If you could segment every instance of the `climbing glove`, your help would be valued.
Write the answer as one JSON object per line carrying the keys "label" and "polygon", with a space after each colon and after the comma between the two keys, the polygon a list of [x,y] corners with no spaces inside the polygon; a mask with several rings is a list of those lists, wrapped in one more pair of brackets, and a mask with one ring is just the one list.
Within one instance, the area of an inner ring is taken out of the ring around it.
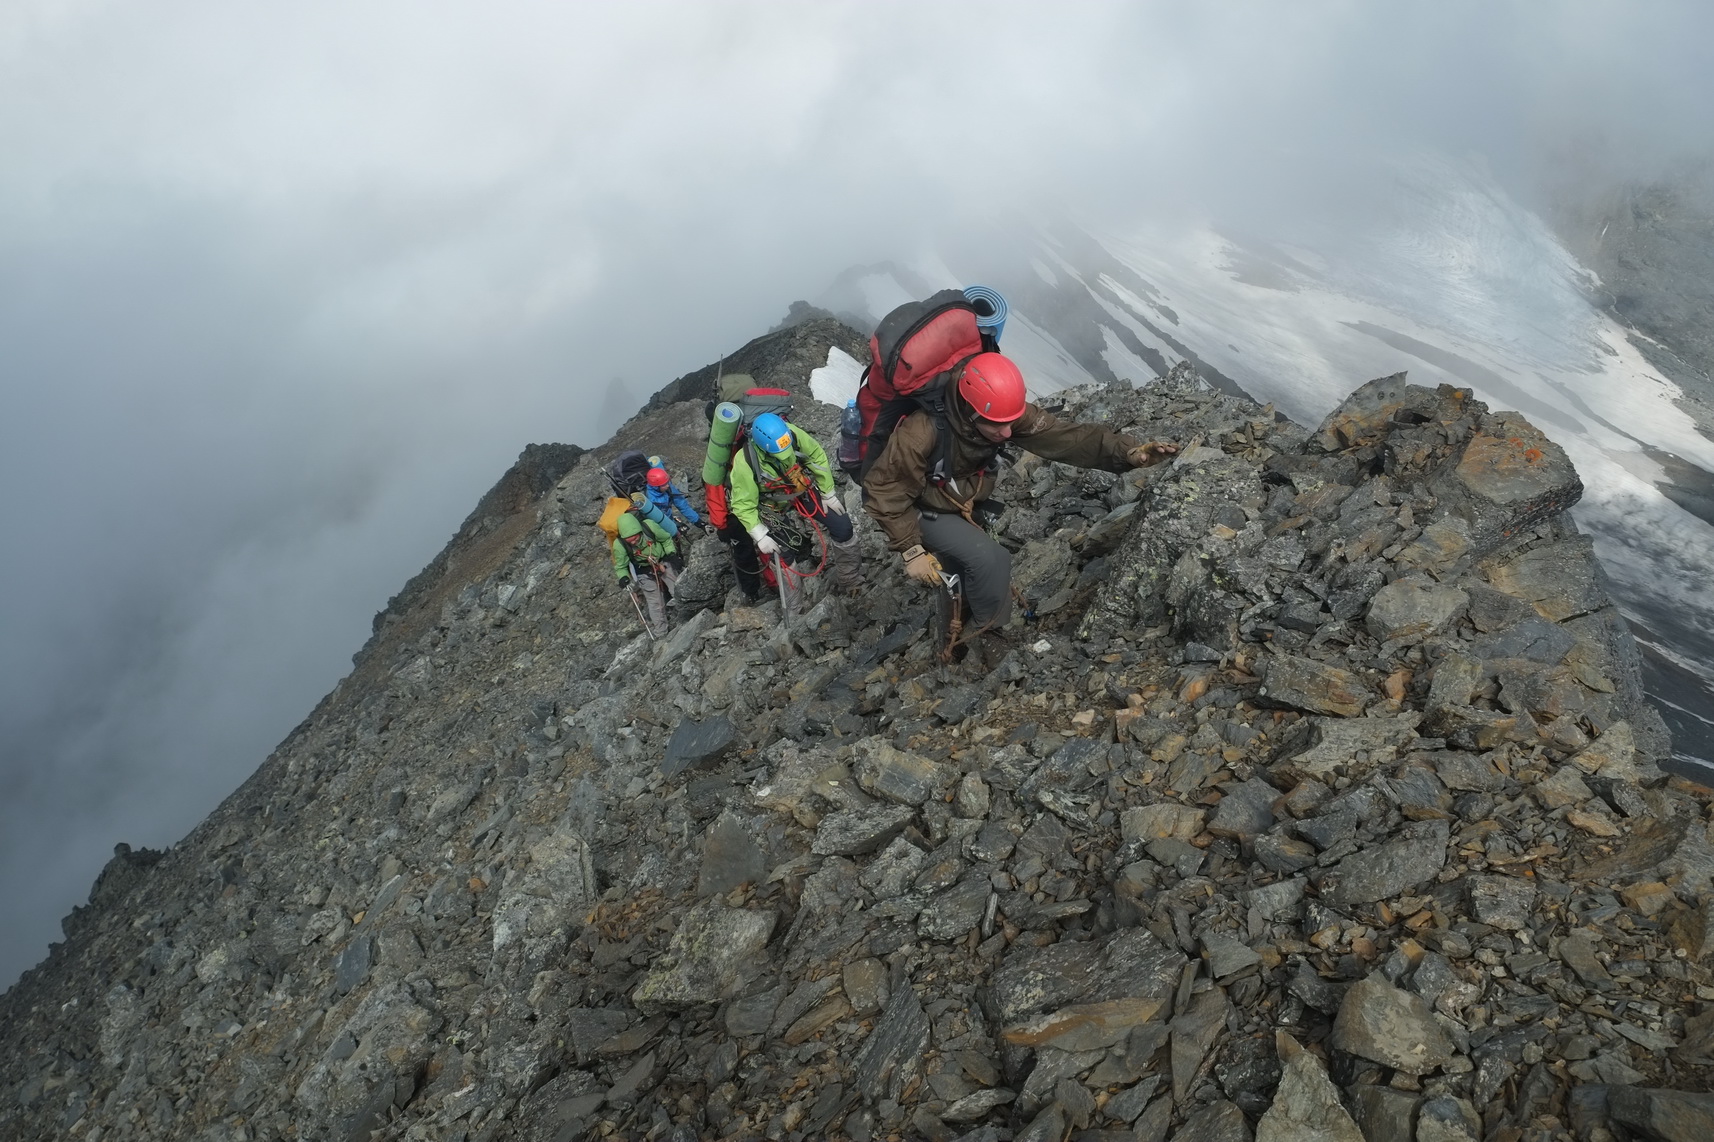
{"label": "climbing glove", "polygon": [[779,548],[777,542],[772,539],[765,525],[759,524],[749,530],[749,534],[758,552],[764,556],[772,556],[777,555]]}
{"label": "climbing glove", "polygon": [[1127,452],[1127,460],[1135,468],[1151,467],[1178,453],[1178,445],[1163,443],[1145,443],[1132,448]]}
{"label": "climbing glove", "polygon": [[939,587],[943,585],[941,564],[935,555],[926,551],[921,545],[916,545],[901,553],[907,576],[928,586]]}
{"label": "climbing glove", "polygon": [[826,512],[831,514],[846,515],[846,508],[838,496],[829,494],[821,497],[821,502]]}

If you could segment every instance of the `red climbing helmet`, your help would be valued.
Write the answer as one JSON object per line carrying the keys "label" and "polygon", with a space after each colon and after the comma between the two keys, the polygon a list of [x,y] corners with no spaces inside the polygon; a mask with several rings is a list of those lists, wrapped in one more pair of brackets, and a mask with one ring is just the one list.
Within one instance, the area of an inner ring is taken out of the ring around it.
{"label": "red climbing helmet", "polygon": [[991,422],[1004,423],[1017,420],[1025,410],[1026,397],[1025,384],[1021,373],[1012,361],[999,353],[979,353],[966,363],[958,380],[958,393],[978,416]]}
{"label": "red climbing helmet", "polygon": [[649,469],[646,476],[648,485],[657,488],[666,488],[670,482],[670,477],[664,468],[657,466]]}

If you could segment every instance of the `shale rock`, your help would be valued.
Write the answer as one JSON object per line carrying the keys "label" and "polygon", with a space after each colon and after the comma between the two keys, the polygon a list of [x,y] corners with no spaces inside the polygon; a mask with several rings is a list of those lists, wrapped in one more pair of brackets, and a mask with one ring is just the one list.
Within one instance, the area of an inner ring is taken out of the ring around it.
{"label": "shale rock", "polygon": [[1345,994],[1333,1030],[1334,1047],[1414,1075],[1423,1075],[1448,1063],[1456,1049],[1421,998],[1392,986],[1374,974],[1352,985]]}
{"label": "shale rock", "polygon": [[661,453],[695,494],[710,401],[734,373],[795,393],[794,422],[830,443],[840,414],[807,389],[834,349],[861,360],[865,337],[805,308],[779,330],[668,386],[603,449],[528,456],[381,618],[354,671],[227,802],[171,851],[116,854],[51,956],[0,1002],[0,1138],[508,1139],[1190,1139],[1352,1137],[1407,1139],[1670,1136],[1714,1081],[1714,864],[1709,795],[1656,769],[1668,746],[1641,690],[1639,660],[1587,542],[1564,513],[1575,477],[1515,416],[1393,376],[1364,386],[1312,433],[1177,366],[1153,386],[1094,385],[1046,397],[1064,416],[1183,446],[1173,462],[1127,473],[1087,472],[1024,454],[1001,472],[999,533],[1029,607],[950,665],[933,655],[926,594],[908,582],[848,488],[870,589],[857,601],[807,583],[808,610],[782,626],[776,601],[745,605],[723,545],[693,536],[669,635],[652,642],[608,582],[610,553],[593,528],[608,492],[600,467],[621,446]]}
{"label": "shale rock", "polygon": [[1339,1092],[1330,1080],[1320,1061],[1283,1032],[1277,1034],[1278,1052],[1284,1069],[1272,1103],[1257,1125],[1255,1142],[1364,1142],[1363,1135],[1340,1101]]}
{"label": "shale rock", "polygon": [[778,917],[772,912],[728,908],[716,901],[707,901],[686,913],[670,943],[665,959],[648,974],[631,999],[642,1013],[680,1008],[726,999],[737,986],[744,971],[768,941]]}

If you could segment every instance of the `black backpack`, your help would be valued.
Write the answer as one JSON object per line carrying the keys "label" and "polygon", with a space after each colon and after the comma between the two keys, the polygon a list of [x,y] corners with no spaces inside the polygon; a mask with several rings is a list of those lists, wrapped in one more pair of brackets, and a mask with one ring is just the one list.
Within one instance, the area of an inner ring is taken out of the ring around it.
{"label": "black backpack", "polygon": [[628,496],[645,491],[647,473],[650,467],[647,455],[639,450],[628,450],[620,452],[606,467],[605,473],[616,496]]}

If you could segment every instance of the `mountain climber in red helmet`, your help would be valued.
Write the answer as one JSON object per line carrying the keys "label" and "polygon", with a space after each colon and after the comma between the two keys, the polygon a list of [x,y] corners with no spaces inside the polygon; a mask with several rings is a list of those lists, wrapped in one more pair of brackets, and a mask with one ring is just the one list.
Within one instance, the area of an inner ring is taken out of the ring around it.
{"label": "mountain climber in red helmet", "polygon": [[669,515],[675,512],[689,525],[707,532],[712,530],[694,509],[684,491],[670,476],[660,456],[651,456],[645,480],[644,494],[649,502]]}
{"label": "mountain climber in red helmet", "polygon": [[1154,465],[1178,452],[1176,445],[1140,442],[1097,425],[1063,422],[1028,401],[1024,379],[1014,363],[997,352],[975,354],[956,372],[945,402],[944,433],[931,412],[919,409],[900,422],[864,480],[864,508],[886,533],[889,547],[900,554],[911,579],[941,588],[944,572],[957,573],[973,634],[1005,624],[1011,615],[1011,555],[976,521],[996,482],[998,449],[1010,441],[1049,460],[1115,472]]}

